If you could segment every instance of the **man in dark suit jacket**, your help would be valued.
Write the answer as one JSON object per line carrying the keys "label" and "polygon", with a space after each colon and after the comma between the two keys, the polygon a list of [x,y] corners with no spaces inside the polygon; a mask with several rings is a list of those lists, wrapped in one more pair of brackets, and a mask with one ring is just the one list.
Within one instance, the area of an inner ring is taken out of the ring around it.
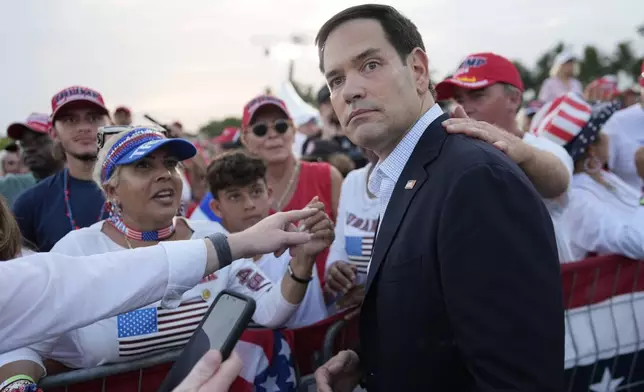
{"label": "man in dark suit jacket", "polygon": [[[358,145],[373,150],[379,157],[368,186],[381,200],[381,220],[369,269],[361,315],[361,354],[344,350],[315,373],[319,392],[349,392],[362,380],[370,391],[560,391],[563,387],[564,332],[563,309],[557,249],[550,217],[536,190],[515,162],[494,146],[462,135],[448,134],[443,124],[448,118],[434,102],[424,46],[415,25],[388,5],[362,5],[338,13],[321,28],[316,41],[320,50],[320,67],[330,87],[332,103],[345,132]],[[499,145],[504,151],[523,148],[519,139],[514,146]],[[472,126],[484,128],[491,125],[472,122]]]}

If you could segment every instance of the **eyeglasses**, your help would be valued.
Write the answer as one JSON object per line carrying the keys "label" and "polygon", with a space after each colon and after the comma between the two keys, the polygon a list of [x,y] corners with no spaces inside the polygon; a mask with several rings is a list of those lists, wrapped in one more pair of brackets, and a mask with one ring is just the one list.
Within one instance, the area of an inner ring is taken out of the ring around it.
{"label": "eyeglasses", "polygon": [[[98,129],[97,138],[97,145],[99,149],[103,148],[106,142],[109,137],[122,132],[129,131],[133,130],[141,127],[131,126],[125,126],[111,125],[109,126],[103,126]],[[154,127],[154,129],[162,134],[167,137],[167,132],[165,129]]]}
{"label": "eyeglasses", "polygon": [[269,128],[273,128],[278,134],[283,134],[287,132],[291,125],[289,121],[285,120],[276,120],[273,124],[262,123],[258,123],[252,126],[252,133],[258,137],[264,137],[268,132]]}

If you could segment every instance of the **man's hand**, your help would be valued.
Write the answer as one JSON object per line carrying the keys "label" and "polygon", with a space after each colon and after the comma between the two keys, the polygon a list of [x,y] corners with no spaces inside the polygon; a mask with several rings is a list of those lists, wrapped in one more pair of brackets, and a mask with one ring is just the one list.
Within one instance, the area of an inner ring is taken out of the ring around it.
{"label": "man's hand", "polygon": [[365,295],[365,287],[362,285],[358,286],[355,286],[337,301],[337,307],[340,309],[344,309],[353,307],[361,305],[364,299]]}
{"label": "man's hand", "polygon": [[533,150],[518,137],[502,129],[483,121],[477,121],[469,118],[461,106],[457,106],[451,119],[445,120],[442,124],[449,133],[461,133],[481,140],[491,144],[503,152],[518,165],[519,165],[533,158]]}
{"label": "man's hand", "polygon": [[345,294],[354,287],[356,279],[356,267],[347,263],[338,260],[330,266],[327,276],[325,287],[327,291],[335,295],[339,295],[340,293]]}
{"label": "man's hand", "polygon": [[293,257],[302,259],[315,257],[321,252],[332,244],[335,235],[334,224],[325,212],[323,203],[319,201],[316,195],[305,208],[317,210],[315,214],[301,222],[298,228],[298,231],[310,233],[312,237],[310,241],[292,248],[290,253]]}
{"label": "man's hand", "polygon": [[294,210],[286,212],[280,212],[265,218],[251,227],[241,232],[228,235],[228,240],[232,255],[234,260],[241,258],[251,257],[260,254],[275,252],[278,257],[291,247],[304,244],[310,241],[314,236],[308,232],[299,231],[293,223],[310,218],[319,213],[319,210],[314,208],[307,208],[300,210]]}
{"label": "man's hand", "polygon": [[220,352],[213,350],[209,350],[195,365],[187,377],[172,392],[227,392],[233,382],[239,374],[243,365],[241,360],[237,354],[233,352],[229,358],[222,364],[222,358]]}
{"label": "man's hand", "polygon": [[346,350],[339,353],[318,369],[315,373],[315,379],[318,392],[352,392],[359,383],[361,376],[359,356],[354,351]]}

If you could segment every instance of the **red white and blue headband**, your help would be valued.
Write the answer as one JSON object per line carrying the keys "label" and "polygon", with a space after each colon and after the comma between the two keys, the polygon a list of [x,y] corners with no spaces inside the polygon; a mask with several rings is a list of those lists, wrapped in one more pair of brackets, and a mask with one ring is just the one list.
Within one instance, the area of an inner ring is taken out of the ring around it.
{"label": "red white and blue headband", "polygon": [[168,139],[157,129],[149,127],[136,127],[119,138],[109,150],[102,165],[101,176],[101,182],[104,183],[110,179],[117,166],[129,165],[144,158],[161,147],[167,148],[172,156],[181,161],[194,157],[197,153],[196,147],[190,142],[184,139],[177,138],[173,139]]}

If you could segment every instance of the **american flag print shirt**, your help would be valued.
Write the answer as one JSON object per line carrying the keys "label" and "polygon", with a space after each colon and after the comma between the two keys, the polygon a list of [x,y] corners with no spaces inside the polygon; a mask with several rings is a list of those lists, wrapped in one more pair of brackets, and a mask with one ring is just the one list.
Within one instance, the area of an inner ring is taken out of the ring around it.
{"label": "american flag print shirt", "polygon": [[[71,368],[83,368],[99,366],[107,363],[122,362],[185,345],[200,322],[210,305],[222,290],[228,289],[254,298],[259,307],[260,300],[275,286],[250,258],[236,261],[229,266],[220,270],[183,294],[182,303],[176,309],[165,309],[160,307],[160,301],[140,309],[94,323],[86,327],[71,331],[54,339],[47,340],[21,349],[31,352],[19,352],[14,360],[26,357],[38,362],[39,357],[56,360]],[[56,245],[52,251],[73,256],[79,256],[105,253],[124,250],[101,232],[102,222],[90,227],[72,232]],[[187,221],[194,232],[192,239],[202,238],[209,234],[224,230],[218,223],[207,221]],[[109,301],[109,292],[96,294],[92,301]],[[11,360],[11,352],[1,355],[3,362]],[[114,290],[118,290],[119,283],[114,281]],[[89,299],[86,306],[91,306]],[[83,312],[82,308],[74,311]]]}

